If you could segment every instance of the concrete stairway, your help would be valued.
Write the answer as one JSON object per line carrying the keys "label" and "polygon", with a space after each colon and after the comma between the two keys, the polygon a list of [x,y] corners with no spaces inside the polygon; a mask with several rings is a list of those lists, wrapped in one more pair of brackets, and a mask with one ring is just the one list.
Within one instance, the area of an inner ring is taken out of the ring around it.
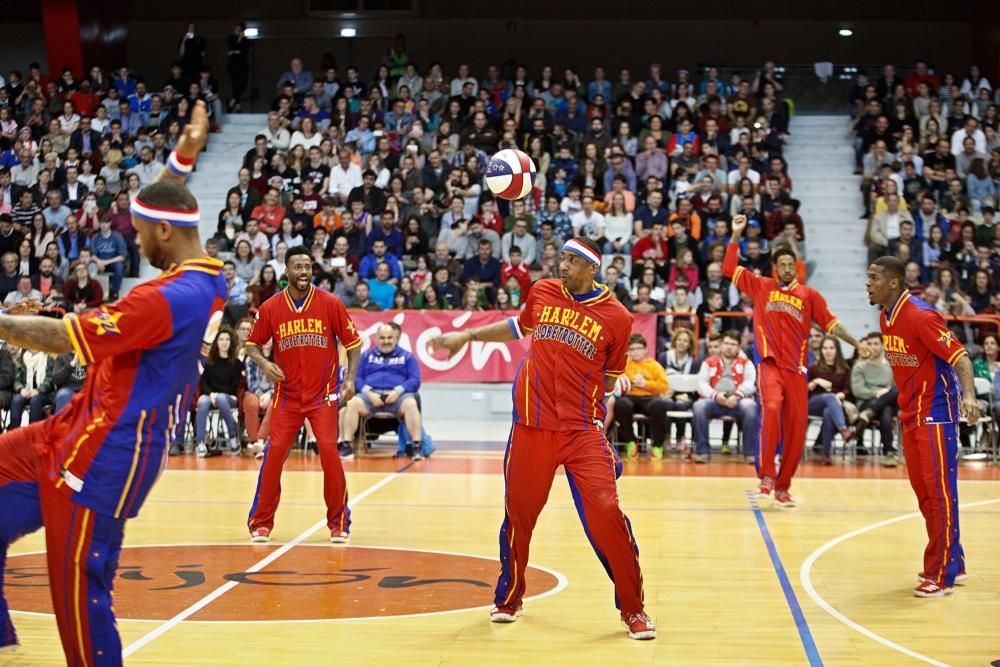
{"label": "concrete stairway", "polygon": [[[236,184],[243,157],[254,145],[254,137],[266,127],[266,114],[232,114],[226,116],[221,133],[211,135],[206,151],[199,158],[196,169],[188,183],[188,187],[197,200],[201,214],[199,232],[204,241],[216,232],[218,212],[224,207],[227,190]],[[123,293],[136,284],[154,277],[160,273],[144,260],[140,279],[126,279],[123,283]]]}
{"label": "concrete stairway", "polygon": [[808,257],[817,264],[809,283],[825,296],[831,309],[856,338],[878,327],[877,310],[868,304],[864,286],[867,254],[863,241],[867,221],[858,218],[862,208],[859,188],[861,177],[853,175],[853,149],[848,135],[849,121],[845,115],[798,115],[792,120],[785,152],[793,182],[793,196],[802,202],[800,212],[805,224]]}

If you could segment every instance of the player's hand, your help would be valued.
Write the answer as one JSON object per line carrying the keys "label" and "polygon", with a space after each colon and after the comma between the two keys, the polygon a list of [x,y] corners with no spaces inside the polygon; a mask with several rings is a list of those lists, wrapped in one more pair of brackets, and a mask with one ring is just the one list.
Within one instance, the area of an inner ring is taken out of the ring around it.
{"label": "player's hand", "polygon": [[742,235],[747,225],[747,217],[742,214],[737,214],[733,216],[732,223],[732,231],[734,238]]}
{"label": "player's hand", "polygon": [[285,375],[279,366],[273,362],[265,361],[264,365],[261,368],[265,375],[271,382],[276,384],[285,381]]}
{"label": "player's hand", "polygon": [[970,426],[974,425],[980,418],[980,411],[978,401],[974,395],[963,396],[962,403],[960,407],[960,413],[965,419],[967,424]]}
{"label": "player's hand", "polygon": [[37,299],[27,299],[12,305],[12,306],[6,310],[8,315],[14,315],[37,314],[42,310],[42,305]]}
{"label": "player's hand", "polygon": [[339,405],[345,406],[356,394],[354,383],[355,382],[346,380],[342,384],[339,399]]}
{"label": "player's hand", "polygon": [[451,332],[433,338],[429,343],[430,350],[433,354],[442,349],[448,350],[448,358],[454,356],[463,346],[471,340],[465,332]]}
{"label": "player's hand", "polygon": [[184,128],[176,149],[183,158],[196,159],[206,144],[209,131],[209,124],[206,104],[200,100],[195,103],[190,115],[190,120]]}
{"label": "player's hand", "polygon": [[399,398],[400,394],[399,390],[393,390],[388,393],[384,402],[385,405],[394,405]]}
{"label": "player's hand", "polygon": [[370,391],[366,393],[366,394],[373,407],[383,407],[384,403],[382,400],[380,395]]}

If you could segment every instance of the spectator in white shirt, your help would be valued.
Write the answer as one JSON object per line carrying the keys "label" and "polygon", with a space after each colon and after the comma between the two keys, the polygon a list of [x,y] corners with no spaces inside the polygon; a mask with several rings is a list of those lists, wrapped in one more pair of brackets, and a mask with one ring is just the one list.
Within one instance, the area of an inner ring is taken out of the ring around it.
{"label": "spectator in white shirt", "polygon": [[290,147],[291,137],[290,131],[282,126],[280,116],[275,112],[269,112],[267,120],[267,127],[261,134],[267,138],[267,146],[281,152],[287,151]]}
{"label": "spectator in white shirt", "polygon": [[338,206],[346,206],[349,194],[354,187],[359,187],[363,184],[362,171],[358,165],[351,162],[351,149],[344,148],[338,153],[339,161],[331,170],[330,177],[329,195],[334,197]]}
{"label": "spectator in white shirt", "polygon": [[153,153],[151,148],[147,147],[143,147],[140,152],[140,163],[126,172],[129,174],[136,174],[139,178],[143,188],[154,182],[164,168],[164,164],[153,161]]}
{"label": "spectator in white shirt", "polygon": [[749,178],[755,187],[758,187],[760,183],[760,173],[750,167],[750,160],[748,156],[743,155],[738,158],[737,168],[729,172],[727,182],[730,195],[737,191],[740,181],[744,178]]}
{"label": "spectator in white shirt", "polygon": [[594,198],[588,195],[581,198],[581,211],[570,216],[572,227],[576,236],[584,236],[595,241],[604,238],[605,230],[604,216],[594,210]]}

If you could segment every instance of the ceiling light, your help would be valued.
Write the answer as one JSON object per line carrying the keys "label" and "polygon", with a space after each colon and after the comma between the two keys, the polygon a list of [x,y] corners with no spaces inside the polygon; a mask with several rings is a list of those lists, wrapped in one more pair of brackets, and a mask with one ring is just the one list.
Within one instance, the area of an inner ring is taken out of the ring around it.
{"label": "ceiling light", "polygon": [[244,37],[250,39],[254,39],[259,37],[259,28],[255,27],[249,27],[244,29]]}
{"label": "ceiling light", "polygon": [[847,28],[843,28],[838,31],[839,35],[843,37],[850,37],[853,35],[853,31]]}
{"label": "ceiling light", "polygon": [[352,38],[357,35],[357,29],[352,27],[345,27],[340,29],[340,37]]}

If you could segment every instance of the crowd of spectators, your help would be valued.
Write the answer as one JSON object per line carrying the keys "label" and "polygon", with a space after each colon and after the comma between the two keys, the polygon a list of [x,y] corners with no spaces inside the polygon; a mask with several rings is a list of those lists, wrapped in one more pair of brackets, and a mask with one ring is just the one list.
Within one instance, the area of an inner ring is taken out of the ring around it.
{"label": "crowd of spectators", "polygon": [[[876,81],[860,70],[850,96],[857,160],[857,173],[863,175],[862,193],[863,217],[869,220],[865,241],[871,258],[886,255],[898,256],[907,266],[907,287],[945,315],[1000,314],[997,271],[1000,260],[1000,228],[994,220],[1000,183],[1000,89],[994,90],[977,65],[970,66],[965,75],[937,74],[920,60],[907,75],[898,74],[892,65],[886,65]],[[978,344],[976,328],[955,322],[952,329],[963,343]]]}
{"label": "crowd of spectators", "polygon": [[[228,284],[227,323],[236,326],[283,285],[285,251],[302,244],[313,251],[315,282],[359,309],[518,310],[536,280],[557,274],[559,250],[568,238],[585,236],[598,242],[607,256],[599,278],[635,313],[661,313],[650,353],[664,367],[686,339],[693,358],[706,356],[703,342],[729,328],[738,331],[742,349],[752,345],[749,304],[721,272],[731,216],[741,212],[751,221],[740,248],[741,264],[757,273],[769,274],[771,249],[790,245],[800,259],[800,279],[807,279],[805,230],[783,149],[790,111],[779,70],[772,60],[748,75],[708,68],[694,77],[683,68],[669,75],[655,62],[643,71],[564,68],[490,65],[476,76],[466,64],[413,63],[401,38],[370,80],[352,63],[342,73],[331,56],[310,65],[295,56],[276,82],[266,120],[244,157],[205,251],[224,260]],[[197,99],[208,103],[215,126],[222,122],[220,87],[202,61],[206,45],[191,25],[169,74],[159,86],[124,67],[114,74],[65,72],[52,81],[33,65],[26,75],[12,71],[0,89],[0,298],[9,303],[36,297],[52,309],[81,310],[119,297],[123,276],[137,274],[139,260],[128,212],[129,200],[160,171]],[[913,261],[908,283],[948,312],[993,312],[996,262],[993,217],[998,166],[997,114],[989,86],[974,67],[960,88],[946,77],[943,85],[919,63],[915,72],[897,83],[890,67],[876,86],[860,75],[854,93],[859,168],[865,171],[864,201],[873,255],[891,251]],[[533,159],[539,172],[532,194],[514,203],[492,197],[483,181],[490,154],[507,147],[520,148]],[[228,109],[237,112],[246,83],[241,25],[227,41],[231,88]]]}

